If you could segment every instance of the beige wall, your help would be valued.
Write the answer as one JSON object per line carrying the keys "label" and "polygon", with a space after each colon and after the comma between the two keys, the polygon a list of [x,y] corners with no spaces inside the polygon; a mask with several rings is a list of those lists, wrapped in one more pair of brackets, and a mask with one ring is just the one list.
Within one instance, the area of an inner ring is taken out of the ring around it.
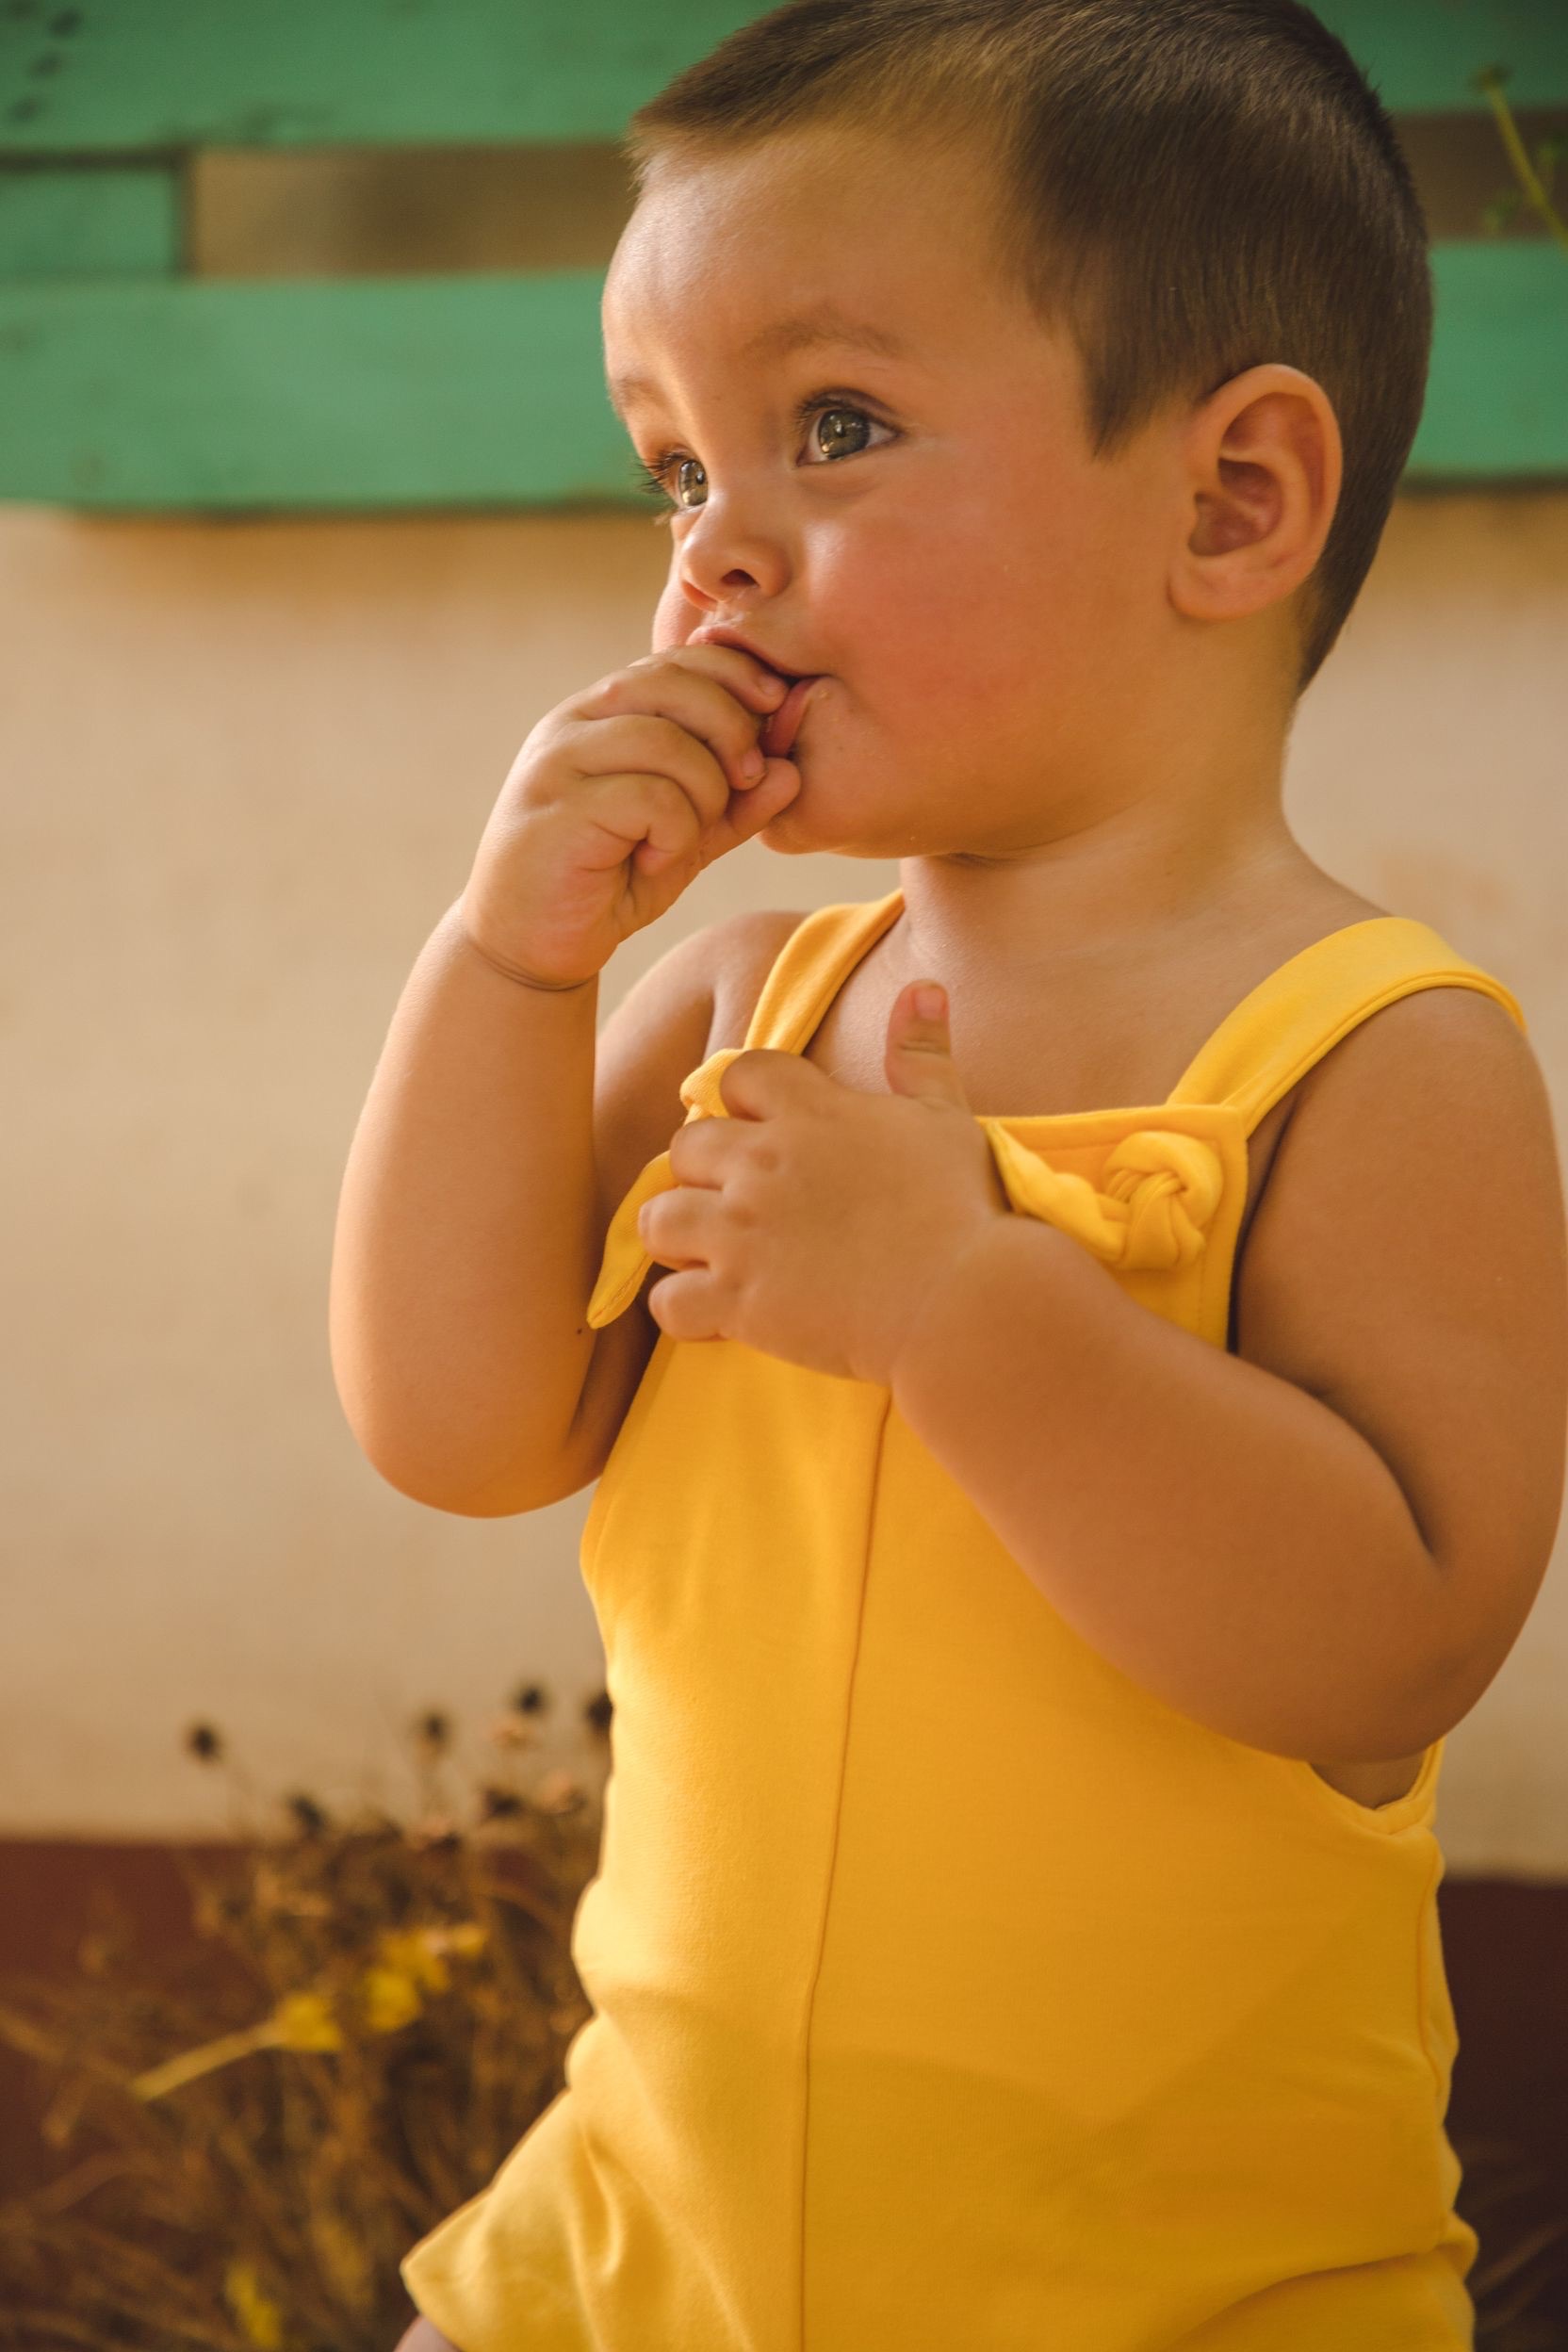
{"label": "beige wall", "polygon": [[[601,1682],[602,1656],[575,1557],[588,1494],[531,1517],[483,1524],[441,1516],[391,1492],[360,1457],[334,1394],[325,1338],[328,1254],[344,1155],[396,997],[423,938],[462,887],[480,830],[521,737],[567,691],[645,649],[665,543],[643,517],[121,523],[0,508],[0,739],[7,822],[2,1037],[6,1065],[5,1642],[0,1654],[0,1834],[191,1835],[227,1825],[220,1787],[181,1754],[184,1726],[204,1717],[226,1730],[259,1793],[405,1789],[400,1726],[425,1705],[452,1709],[479,1763],[484,1721],[521,1679],[545,1679],[567,1717]],[[1563,926],[1568,672],[1568,494],[1401,499],[1350,628],[1302,708],[1292,747],[1287,806],[1309,851],[1380,903],[1429,922],[1517,990],[1559,1108],[1568,1104],[1568,946]],[[1568,1595],[1559,1565],[1503,1674],[1450,1743],[1441,1816],[1451,1869],[1568,1874]],[[884,892],[897,868],[845,859],[782,860],[755,843],[707,872],[663,923],[624,948],[601,988],[602,1012],[678,935],[738,906],[804,906]]]}

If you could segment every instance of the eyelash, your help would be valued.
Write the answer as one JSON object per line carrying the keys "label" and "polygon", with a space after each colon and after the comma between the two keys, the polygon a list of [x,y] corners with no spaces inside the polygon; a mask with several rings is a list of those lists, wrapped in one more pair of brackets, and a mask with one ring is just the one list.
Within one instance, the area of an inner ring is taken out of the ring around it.
{"label": "eyelash", "polygon": [[[669,450],[658,455],[651,465],[640,459],[633,460],[633,475],[640,487],[651,495],[666,500],[665,511],[654,518],[658,523],[668,524],[678,514],[699,511],[682,506],[669,496],[666,478],[674,466],[690,453],[682,450]],[[815,415],[830,410],[843,410],[860,416],[890,433],[895,431],[860,401],[833,392],[817,392],[799,402],[792,419],[797,435]]]}

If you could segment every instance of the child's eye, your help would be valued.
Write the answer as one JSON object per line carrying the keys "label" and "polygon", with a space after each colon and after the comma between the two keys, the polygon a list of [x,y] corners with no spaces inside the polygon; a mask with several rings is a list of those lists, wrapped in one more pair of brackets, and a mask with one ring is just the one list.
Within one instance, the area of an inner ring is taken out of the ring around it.
{"label": "child's eye", "polygon": [[[891,433],[891,429],[881,425],[865,412],[850,405],[841,403],[819,408],[811,412],[818,420],[810,438],[821,455],[830,458],[859,453],[867,445],[865,441],[853,438],[858,428],[871,428]],[[843,446],[847,435],[850,446]]]}
{"label": "child's eye", "polygon": [[[685,507],[705,502],[707,482],[706,472],[699,461],[689,457],[673,459],[670,463],[675,476],[677,504]],[[685,489],[699,485],[702,495],[700,498],[689,499],[684,495]]]}
{"label": "child's eye", "polygon": [[[868,445],[862,434],[864,428],[881,432],[892,439],[897,437],[895,431],[849,402],[824,400],[820,395],[799,405],[795,418],[797,431],[813,418],[818,422],[809,439],[820,459],[831,461],[860,453]],[[638,462],[636,471],[642,485],[656,495],[669,496],[673,502],[667,514],[694,511],[706,501],[707,474],[699,460],[672,450],[658,457],[651,466]]]}

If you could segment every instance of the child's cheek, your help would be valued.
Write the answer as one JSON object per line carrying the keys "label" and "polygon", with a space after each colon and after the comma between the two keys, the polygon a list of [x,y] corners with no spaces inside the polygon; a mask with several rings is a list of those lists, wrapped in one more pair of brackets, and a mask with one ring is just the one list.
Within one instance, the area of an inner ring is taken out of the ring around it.
{"label": "child's cheek", "polygon": [[650,642],[650,651],[662,652],[684,643],[694,629],[699,626],[705,615],[687,599],[676,572],[677,553],[672,547],[670,575],[656,605]]}

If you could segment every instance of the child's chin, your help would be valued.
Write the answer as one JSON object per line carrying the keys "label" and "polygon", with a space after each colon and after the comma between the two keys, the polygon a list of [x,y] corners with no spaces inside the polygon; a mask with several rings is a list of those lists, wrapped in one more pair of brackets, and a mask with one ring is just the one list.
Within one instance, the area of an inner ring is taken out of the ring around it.
{"label": "child's chin", "polygon": [[802,791],[792,803],[778,812],[752,838],[777,854],[798,854],[824,845],[807,837],[806,829],[795,821],[797,805],[806,788],[803,783]]}
{"label": "child's chin", "polygon": [[803,776],[801,790],[752,838],[780,857],[825,854],[870,857],[897,856],[896,850],[866,845],[855,836],[843,808],[835,807],[830,785],[826,789],[819,779],[815,786]]}

